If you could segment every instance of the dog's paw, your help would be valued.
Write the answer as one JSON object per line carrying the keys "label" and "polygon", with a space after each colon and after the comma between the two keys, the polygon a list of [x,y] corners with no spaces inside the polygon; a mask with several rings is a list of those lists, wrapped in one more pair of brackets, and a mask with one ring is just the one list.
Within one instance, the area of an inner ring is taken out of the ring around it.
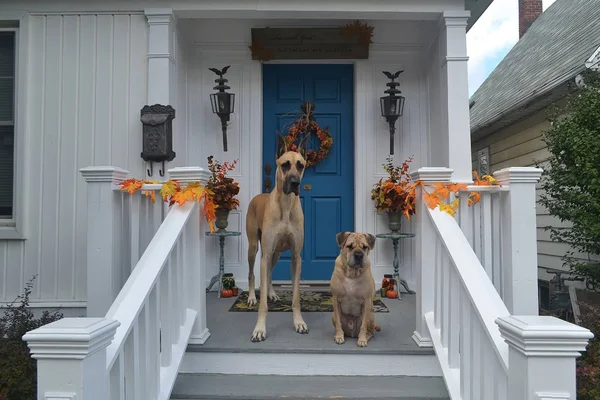
{"label": "dog's paw", "polygon": [[273,302],[276,302],[280,300],[279,296],[277,295],[275,291],[271,291],[273,292],[269,292],[268,297],[269,300]]}
{"label": "dog's paw", "polygon": [[249,296],[247,300],[247,305],[249,306],[253,306],[257,303],[255,295],[251,295],[253,296]]}
{"label": "dog's paw", "polygon": [[368,340],[364,337],[359,337],[357,342],[357,346],[360,347],[367,347],[368,343],[367,345]]}
{"label": "dog's paw", "polygon": [[267,329],[258,327],[254,329],[251,339],[252,342],[260,342],[266,340],[266,330]]}
{"label": "dog's paw", "polygon": [[298,322],[294,322],[295,330],[296,332],[301,334],[305,334],[309,332],[309,330],[306,323],[304,321],[300,321]]}
{"label": "dog's paw", "polygon": [[340,344],[346,343],[345,342],[344,335],[337,335],[337,333],[334,337],[334,339],[335,343]]}

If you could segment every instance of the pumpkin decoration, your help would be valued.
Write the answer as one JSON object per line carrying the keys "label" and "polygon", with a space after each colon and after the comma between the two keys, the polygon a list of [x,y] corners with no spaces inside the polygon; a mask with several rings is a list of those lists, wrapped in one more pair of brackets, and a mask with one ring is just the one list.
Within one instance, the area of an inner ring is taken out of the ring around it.
{"label": "pumpkin decoration", "polygon": [[221,292],[221,297],[226,298],[232,297],[233,296],[233,292],[232,289],[222,289]]}
{"label": "pumpkin decoration", "polygon": [[234,287],[230,290],[232,290],[232,295],[234,296],[238,296],[238,288],[236,287]]}
{"label": "pumpkin decoration", "polygon": [[394,299],[396,299],[398,296],[398,292],[396,290],[392,289],[390,291],[389,289],[386,293],[387,298]]}

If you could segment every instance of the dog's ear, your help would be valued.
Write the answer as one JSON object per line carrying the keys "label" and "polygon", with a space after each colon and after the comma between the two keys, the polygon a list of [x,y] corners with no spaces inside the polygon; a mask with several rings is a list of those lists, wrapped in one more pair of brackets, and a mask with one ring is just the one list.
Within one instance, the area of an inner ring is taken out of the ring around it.
{"label": "dog's ear", "polygon": [[339,232],[336,236],[336,240],[339,247],[342,247],[344,243],[348,237],[351,233],[352,232],[345,231],[343,232]]}
{"label": "dog's ear", "polygon": [[369,233],[365,234],[367,241],[368,247],[369,245],[370,250],[373,250],[375,245],[376,239],[377,238],[373,235]]}
{"label": "dog's ear", "polygon": [[277,142],[278,142],[277,146],[276,159],[280,158],[286,151],[287,153],[287,146],[285,140],[281,134],[277,130]]}
{"label": "dog's ear", "polygon": [[311,133],[309,130],[305,135],[303,139],[301,141],[298,146],[298,151],[305,160],[306,160],[306,148],[307,140],[309,137]]}

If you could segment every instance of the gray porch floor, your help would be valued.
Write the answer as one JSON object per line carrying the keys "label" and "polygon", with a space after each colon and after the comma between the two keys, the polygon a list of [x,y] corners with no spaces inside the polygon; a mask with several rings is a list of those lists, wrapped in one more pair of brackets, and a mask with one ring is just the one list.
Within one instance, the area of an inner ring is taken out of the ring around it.
{"label": "gray porch floor", "polygon": [[188,351],[217,352],[257,352],[264,353],[280,351],[306,353],[332,352],[349,353],[423,354],[434,354],[431,348],[419,348],[412,339],[415,326],[415,307],[416,295],[401,293],[403,299],[382,299],[390,313],[375,313],[375,319],[381,326],[381,330],[370,340],[367,348],[359,348],[356,344],[356,339],[346,339],[346,343],[339,345],[333,341],[334,331],[331,319],[331,312],[304,312],[303,317],[309,328],[309,333],[302,335],[294,332],[291,312],[270,312],[267,316],[267,338],[265,342],[253,343],[250,339],[257,317],[257,312],[230,312],[229,309],[237,298],[217,298],[216,292],[207,292],[207,324],[211,335],[204,345],[189,345]]}

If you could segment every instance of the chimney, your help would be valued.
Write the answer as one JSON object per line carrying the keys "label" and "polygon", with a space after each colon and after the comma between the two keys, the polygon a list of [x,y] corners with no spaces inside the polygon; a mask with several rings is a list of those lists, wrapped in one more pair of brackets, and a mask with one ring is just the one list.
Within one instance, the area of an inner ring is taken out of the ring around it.
{"label": "chimney", "polygon": [[519,39],[523,36],[527,30],[535,20],[543,11],[543,0],[519,0]]}

